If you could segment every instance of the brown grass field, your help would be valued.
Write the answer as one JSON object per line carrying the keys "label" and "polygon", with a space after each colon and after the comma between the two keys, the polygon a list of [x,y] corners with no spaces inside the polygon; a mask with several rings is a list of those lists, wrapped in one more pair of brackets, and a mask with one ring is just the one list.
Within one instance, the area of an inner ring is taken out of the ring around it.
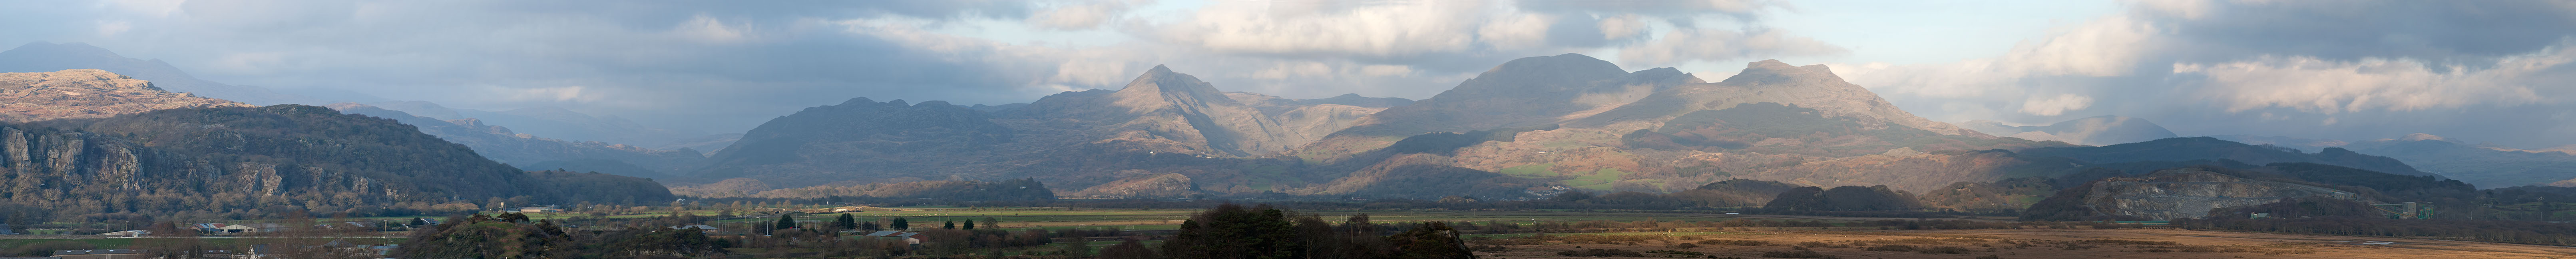
{"label": "brown grass field", "polygon": [[[2492,258],[2576,258],[2576,247],[2394,238],[2277,234],[2166,229],[2076,229],[1849,231],[1755,230],[1720,234],[1690,233],[1623,238],[1583,237],[1556,234],[1552,241],[1534,242],[1525,238],[1516,242],[1475,241],[1471,244],[1503,244],[1505,251],[1477,253],[1487,259],[1534,258],[1590,258],[1558,255],[1559,251],[1595,249],[1620,249],[1642,252],[1645,257],[1710,258],[1764,258],[1764,252],[1790,252],[1804,242],[1821,242],[1826,245],[1806,248],[1820,254],[1846,259],[1885,258],[2025,258]],[[1724,242],[1702,240],[1746,240],[1769,242],[1759,246],[1729,245]],[[1937,247],[1956,247],[1949,252],[1966,252],[1961,254],[1919,252]],[[1891,245],[1915,248],[1919,251],[1888,251]],[[2384,245],[2358,245],[2370,241],[2391,242]]]}

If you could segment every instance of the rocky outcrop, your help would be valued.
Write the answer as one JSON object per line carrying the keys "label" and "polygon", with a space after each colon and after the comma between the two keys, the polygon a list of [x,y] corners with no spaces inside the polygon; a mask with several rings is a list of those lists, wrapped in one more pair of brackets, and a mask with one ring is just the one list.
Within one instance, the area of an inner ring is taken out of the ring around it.
{"label": "rocky outcrop", "polygon": [[2037,141],[2057,141],[2083,145],[2092,145],[2097,146],[2139,142],[2178,137],[2173,132],[2143,119],[2107,115],[2072,120],[2041,126],[2014,126],[1992,121],[1970,121],[1960,126],[1995,136],[2007,136]]}
{"label": "rocky outcrop", "polygon": [[248,104],[165,91],[146,81],[97,69],[73,69],[53,72],[31,73],[0,73],[0,120],[15,122],[75,118],[100,118],[155,110],[185,108],[236,107],[253,107]]}
{"label": "rocky outcrop", "polygon": [[2101,180],[2080,188],[2087,188],[2081,198],[2082,205],[2098,214],[2140,217],[2152,220],[2166,220],[2207,217],[2212,209],[2273,203],[2285,199],[2317,196],[2341,199],[2359,199],[2356,194],[2329,188],[2280,182],[2250,180],[2224,174],[2197,169],[2173,169],[2138,177],[2120,177]]}
{"label": "rocky outcrop", "polygon": [[1189,176],[1176,173],[1165,173],[1163,174],[1147,174],[1102,184],[1066,195],[1072,197],[1125,198],[1158,197],[1183,197],[1201,194]]}

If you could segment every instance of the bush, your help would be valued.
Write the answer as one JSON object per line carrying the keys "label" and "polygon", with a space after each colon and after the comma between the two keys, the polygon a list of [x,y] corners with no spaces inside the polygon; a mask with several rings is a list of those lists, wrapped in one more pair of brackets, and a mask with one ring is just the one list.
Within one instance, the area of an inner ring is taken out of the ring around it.
{"label": "bush", "polygon": [[48,241],[24,245],[8,249],[4,251],[0,251],[0,256],[17,256],[36,257],[51,256],[53,251],[64,250],[78,250],[99,249],[96,245],[91,243],[75,241]]}
{"label": "bush", "polygon": [[1967,254],[1973,251],[1965,247],[1943,246],[1938,246],[1940,247],[1921,248],[1917,252],[1929,254]]}
{"label": "bush", "polygon": [[1839,256],[1825,255],[1811,250],[1801,249],[1796,249],[1787,251],[1774,251],[1764,252],[1761,257],[1768,258],[1812,258],[1835,259],[1839,259]]}
{"label": "bush", "polygon": [[[1745,246],[1768,246],[1772,244],[1766,241],[1750,240],[1728,240],[1713,239],[1709,240],[1701,240],[1696,242],[1697,244],[1710,245],[1722,245]],[[1812,243],[1823,244],[1819,242],[1808,242]]]}
{"label": "bush", "polygon": [[1556,254],[1561,256],[1584,257],[1644,257],[1643,253],[1635,251],[1620,249],[1603,249],[1596,248],[1577,251],[1561,251]]}
{"label": "bush", "polygon": [[1884,245],[1880,246],[1866,248],[1863,250],[1874,251],[1881,251],[1904,252],[1913,252],[1917,250],[1915,247],[1907,245]]}
{"label": "bush", "polygon": [[1852,247],[1851,245],[1830,243],[1811,241],[1807,242],[1798,243],[1797,246],[1804,247],[1835,248],[1848,248]]}

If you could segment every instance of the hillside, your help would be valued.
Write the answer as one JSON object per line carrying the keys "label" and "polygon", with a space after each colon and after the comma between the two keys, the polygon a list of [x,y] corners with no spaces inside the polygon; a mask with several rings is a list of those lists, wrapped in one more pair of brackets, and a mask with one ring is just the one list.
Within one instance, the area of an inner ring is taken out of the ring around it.
{"label": "hillside", "polygon": [[671,196],[659,186],[628,186],[617,189],[565,189],[560,186],[640,185],[651,181],[606,175],[536,175],[482,158],[460,144],[449,143],[392,120],[345,114],[327,108],[295,105],[256,107],[170,109],[96,119],[48,121],[0,126],[0,165],[11,172],[0,193],[0,200],[58,209],[68,214],[193,211],[209,213],[254,212],[274,206],[298,206],[317,211],[353,211],[401,214],[425,212],[444,202],[479,202],[494,198],[543,203],[643,203],[668,201]]}
{"label": "hillside", "polygon": [[[485,124],[508,127],[514,132],[569,141],[591,141],[647,147],[681,146],[692,147],[691,143],[708,141],[709,133],[648,127],[625,119],[612,116],[596,116],[555,107],[536,107],[497,111],[451,108],[425,101],[396,101],[371,103],[367,105],[389,110],[404,112],[416,116],[445,120],[476,119]],[[665,150],[676,150],[680,147],[673,147]]]}
{"label": "hillside", "polygon": [[2576,155],[2558,151],[2539,151],[2492,147],[2434,135],[2417,133],[2395,138],[2358,141],[2307,139],[2284,137],[2233,135],[2212,137],[2250,143],[2267,144],[2303,149],[2339,148],[2361,153],[2390,157],[2424,171],[2463,181],[2484,188],[2501,188],[2519,186],[2552,184],[2576,175]]}
{"label": "hillside", "polygon": [[2106,115],[2072,120],[2039,126],[2013,126],[1991,121],[1970,121],[1959,126],[1991,135],[2014,137],[2037,141],[2057,141],[2083,145],[2099,146],[2139,142],[2178,137],[2173,132],[2146,120],[2128,117]]}
{"label": "hillside", "polygon": [[[1946,206],[2036,197],[2026,187],[1959,184],[2082,174],[2088,180],[2187,165],[2297,162],[2337,165],[2425,176],[2398,161],[2339,149],[2310,153],[2202,138],[2182,138],[2095,147],[1997,137],[1912,115],[1821,65],[1793,66],[1773,59],[1750,63],[1738,74],[1713,84],[1667,67],[1630,72],[1589,56],[1567,55],[1513,59],[1432,98],[1411,102],[1355,96],[1300,100],[1223,90],[1163,66],[1140,75],[1123,89],[1064,92],[1027,104],[968,107],[934,101],[914,104],[856,99],[841,104],[811,108],[764,123],[687,175],[703,181],[766,182],[760,189],[944,180],[1032,179],[1060,189],[1068,197],[1169,197],[1280,194],[1296,195],[1433,198],[1458,194],[1499,199],[1543,195],[1554,190],[1681,192],[1733,178],[1806,186],[1876,186],[1895,191],[1926,193],[1956,186],[1984,189],[1942,193]],[[721,188],[739,193],[763,191]]]}
{"label": "hillside", "polygon": [[0,73],[0,121],[21,122],[57,119],[82,118],[98,118],[163,109],[229,107],[252,107],[251,105],[181,93],[167,92],[150,82],[97,69],[74,69],[53,72],[33,73]]}
{"label": "hillside", "polygon": [[343,112],[391,119],[417,127],[423,132],[451,142],[465,145],[484,157],[530,170],[544,170],[561,169],[584,172],[601,172],[627,176],[668,179],[673,177],[670,173],[688,170],[705,157],[693,150],[664,151],[633,146],[592,141],[570,141],[544,138],[533,135],[516,133],[510,128],[486,125],[476,119],[441,120],[365,105],[342,103],[327,106]]}

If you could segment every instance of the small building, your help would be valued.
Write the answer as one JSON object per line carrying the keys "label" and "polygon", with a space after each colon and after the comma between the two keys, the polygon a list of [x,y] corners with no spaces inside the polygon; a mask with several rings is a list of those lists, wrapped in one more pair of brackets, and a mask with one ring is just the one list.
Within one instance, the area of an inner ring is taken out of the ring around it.
{"label": "small building", "polygon": [[921,244],[923,239],[927,237],[915,232],[891,231],[878,231],[863,236],[863,237],[893,239],[899,239],[908,244],[916,245]]}
{"label": "small building", "polygon": [[107,249],[103,250],[60,250],[53,253],[53,258],[76,259],[144,259],[153,257],[147,254],[142,250],[120,249]]}
{"label": "small building", "polygon": [[218,230],[213,232],[232,234],[261,232],[263,229],[255,226],[240,224],[225,224],[215,229]]}
{"label": "small building", "polygon": [[99,234],[101,235],[123,237],[138,237],[149,236],[153,233],[148,230],[129,230],[125,231],[119,231]]}

